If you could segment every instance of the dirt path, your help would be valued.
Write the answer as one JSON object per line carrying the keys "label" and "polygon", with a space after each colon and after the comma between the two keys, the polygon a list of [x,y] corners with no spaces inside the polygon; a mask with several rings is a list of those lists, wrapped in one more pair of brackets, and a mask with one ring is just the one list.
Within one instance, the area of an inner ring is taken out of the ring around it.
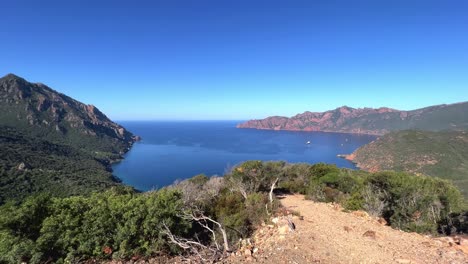
{"label": "dirt path", "polygon": [[289,232],[278,238],[278,234],[262,241],[258,248],[258,254],[248,258],[248,262],[254,260],[263,263],[422,263],[468,263],[468,256],[462,250],[460,246],[452,246],[442,239],[436,239],[414,233],[406,233],[381,224],[374,219],[364,214],[343,212],[338,208],[326,203],[315,203],[304,199],[303,195],[290,195],[284,197],[280,202],[289,210],[298,211],[303,218],[294,220],[295,226],[295,232]]}

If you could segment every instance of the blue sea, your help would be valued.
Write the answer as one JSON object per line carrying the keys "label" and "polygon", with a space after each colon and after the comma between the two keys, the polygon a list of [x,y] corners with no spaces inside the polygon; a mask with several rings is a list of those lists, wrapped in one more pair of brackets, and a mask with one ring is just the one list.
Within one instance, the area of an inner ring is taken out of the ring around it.
{"label": "blue sea", "polygon": [[158,188],[172,184],[175,180],[188,178],[201,173],[208,175],[222,175],[233,166],[247,160],[261,160],[266,161],[281,160],[293,163],[301,162],[314,163],[322,162],[335,164],[340,167],[355,168],[354,164],[342,158],[338,158],[337,154],[350,154],[359,147],[375,139],[375,136],[352,134],[312,132],[272,131],[268,130],[238,129],[234,126],[241,121],[148,121],[142,122],[133,121],[119,123],[133,133],[142,137],[142,141],[136,143],[126,155],[123,161],[113,165],[114,174],[122,180],[125,184],[130,185],[141,191],[145,191]]}

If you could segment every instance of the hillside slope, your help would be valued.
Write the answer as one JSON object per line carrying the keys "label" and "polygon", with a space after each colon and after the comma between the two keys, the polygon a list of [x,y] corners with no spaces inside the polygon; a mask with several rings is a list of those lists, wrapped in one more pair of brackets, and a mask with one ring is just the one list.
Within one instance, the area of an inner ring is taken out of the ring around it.
{"label": "hillside slope", "polygon": [[94,106],[81,103],[42,84],[28,82],[24,79],[12,74],[9,74],[0,79],[0,125],[13,128],[28,135],[37,136],[50,141],[66,144],[93,151],[100,151],[112,153],[123,153],[130,147],[134,140],[133,135],[121,126],[113,122]]}
{"label": "hillside slope", "polygon": [[392,132],[368,144],[361,147],[346,158],[356,163],[358,167],[364,170],[373,172],[386,170],[405,171],[413,173],[418,173],[453,180],[465,196],[468,197],[468,133],[465,131],[446,131],[442,132],[412,131],[406,131]]}
{"label": "hillside slope", "polygon": [[287,195],[280,201],[288,210],[297,212],[302,216],[303,220],[293,217],[295,232],[282,231],[280,227],[275,233],[268,226],[257,231],[254,243],[258,253],[251,256],[238,256],[230,259],[232,263],[255,261],[261,263],[461,263],[468,263],[468,247],[449,243],[450,238],[433,238],[414,233],[406,233],[381,224],[375,219],[362,212],[347,213],[342,211],[340,207],[330,204],[313,202],[305,199],[303,195]]}
{"label": "hillside slope", "polygon": [[7,199],[13,199],[22,200],[32,194],[42,192],[46,192],[58,196],[65,196],[82,194],[87,194],[93,191],[100,191],[119,184],[118,183],[108,167],[109,163],[106,159],[98,159],[87,153],[67,145],[56,144],[38,137],[33,137],[24,135],[13,129],[0,126],[0,205],[4,203]]}
{"label": "hillside slope", "polygon": [[113,122],[95,107],[81,103],[42,84],[30,83],[12,73],[0,79],[0,205],[9,199],[21,200],[34,193],[45,192],[60,196],[64,196],[88,193],[92,191],[100,191],[118,184],[116,179],[112,175],[109,164],[113,161],[121,159],[123,154],[128,150],[137,138],[121,126]]}
{"label": "hillside slope", "polygon": [[290,118],[277,116],[269,117],[265,119],[248,121],[237,126],[239,128],[248,128],[278,130],[309,131],[337,132],[344,133],[358,133],[378,135],[382,135],[392,131],[410,129],[418,129],[432,131],[437,131],[449,129],[455,130],[459,130],[468,128],[468,102],[464,102],[456,104],[432,106],[420,109],[409,111],[402,111],[389,108],[380,108],[376,109],[368,108],[361,108],[357,109],[345,106],[332,110],[324,112],[306,112],[297,115]]}

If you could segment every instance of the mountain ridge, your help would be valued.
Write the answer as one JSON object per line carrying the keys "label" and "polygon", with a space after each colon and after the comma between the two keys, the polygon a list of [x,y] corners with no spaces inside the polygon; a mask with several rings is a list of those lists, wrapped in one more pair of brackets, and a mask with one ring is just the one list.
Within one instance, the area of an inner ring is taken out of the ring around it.
{"label": "mountain ridge", "polygon": [[468,128],[468,115],[463,114],[468,112],[468,101],[456,103],[436,105],[408,111],[404,110],[399,110],[386,107],[374,108],[354,108],[347,106],[338,107],[336,109],[323,112],[314,112],[306,111],[291,117],[277,116],[273,116],[262,119],[254,119],[237,125],[237,128],[248,128],[272,130],[313,131],[383,135],[392,131],[410,129],[420,129],[433,131],[437,131],[451,129],[459,130]]}
{"label": "mountain ridge", "polygon": [[121,187],[120,180],[112,175],[111,163],[121,160],[123,156],[139,138],[120,125],[112,121],[95,106],[80,102],[41,83],[31,83],[15,74],[8,74],[0,79],[0,205],[9,200],[22,200],[33,194],[44,192],[61,197],[88,194],[94,191],[102,191],[112,187]]}
{"label": "mountain ridge", "polygon": [[[47,135],[49,140],[75,145],[86,148],[86,142],[91,142],[101,150],[108,152],[122,154],[127,151],[138,138],[118,124],[113,122],[103,113],[98,108],[93,105],[82,103],[41,83],[31,83],[20,77],[10,73],[0,79],[0,119],[0,124],[7,126],[14,127],[22,131],[30,132],[34,129],[33,133],[39,136]],[[99,141],[101,140],[107,141],[102,144]],[[106,143],[112,143],[116,146],[112,146]],[[78,143],[83,140],[85,144]]]}

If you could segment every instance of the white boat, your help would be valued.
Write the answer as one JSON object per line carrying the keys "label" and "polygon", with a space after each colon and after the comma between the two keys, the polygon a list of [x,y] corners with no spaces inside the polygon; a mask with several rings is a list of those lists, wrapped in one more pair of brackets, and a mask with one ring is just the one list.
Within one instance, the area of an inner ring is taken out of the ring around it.
{"label": "white boat", "polygon": [[311,142],[309,141],[307,141],[306,144],[311,144]]}

